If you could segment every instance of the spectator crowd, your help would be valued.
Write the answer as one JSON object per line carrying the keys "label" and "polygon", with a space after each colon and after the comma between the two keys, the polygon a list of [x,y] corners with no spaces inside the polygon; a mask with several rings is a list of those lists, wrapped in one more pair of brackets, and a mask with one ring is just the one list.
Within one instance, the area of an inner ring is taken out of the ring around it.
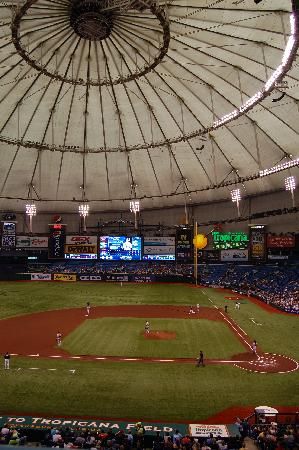
{"label": "spectator crowd", "polygon": [[226,265],[214,265],[206,266],[202,272],[201,279],[201,284],[212,286],[219,286],[232,289],[233,291],[250,296],[256,297],[267,303],[287,312],[295,313],[299,314],[299,268],[296,266],[283,266],[257,265],[253,266],[245,265]]}
{"label": "spectator crowd", "polygon": [[[225,438],[211,434],[207,437],[196,438],[189,435],[182,435],[178,429],[172,433],[157,431],[155,435],[147,435],[146,429],[141,422],[136,423],[134,430],[126,430],[100,429],[94,432],[88,429],[76,428],[77,429],[51,427],[45,432],[38,432],[41,438],[39,441],[31,439],[27,441],[25,430],[18,430],[6,424],[2,427],[0,434],[0,444],[9,445],[29,445],[42,446],[50,448],[87,449],[98,450],[126,450],[152,448],[152,450],[169,450],[173,449],[186,450],[236,450],[245,449],[246,445],[243,439],[250,437],[261,450],[272,450],[279,449],[292,450],[299,447],[299,425],[279,425],[275,423],[254,425],[250,426],[246,419],[236,419],[236,425],[239,432],[236,436]],[[27,430],[29,434],[31,430]]]}
{"label": "spectator crowd", "polygon": [[160,262],[144,262],[140,261],[136,262],[127,262],[125,263],[116,261],[114,262],[94,262],[62,261],[64,262],[37,264],[30,264],[28,267],[29,272],[58,273],[99,274],[97,275],[113,274],[123,274],[146,275],[184,276],[193,275],[193,265],[183,264],[178,264],[170,262],[166,263]]}

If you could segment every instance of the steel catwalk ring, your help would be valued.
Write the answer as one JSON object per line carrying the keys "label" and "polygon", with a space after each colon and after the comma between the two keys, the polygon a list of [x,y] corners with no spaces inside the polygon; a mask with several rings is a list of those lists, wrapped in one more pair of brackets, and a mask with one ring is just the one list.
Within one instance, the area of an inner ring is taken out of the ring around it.
{"label": "steel catwalk ring", "polygon": [[[117,77],[112,80],[108,79],[99,80],[87,79],[88,80],[79,79],[75,79],[71,77],[66,77],[48,70],[31,57],[22,45],[22,38],[20,35],[20,27],[23,17],[27,15],[27,13],[31,6],[38,2],[40,0],[27,0],[21,8],[15,10],[14,16],[12,22],[11,28],[12,36],[12,41],[18,54],[32,67],[37,71],[56,80],[74,85],[93,86],[108,86],[121,84],[138,79],[150,72],[161,63],[168,51],[170,40],[170,29],[166,14],[163,8],[152,2],[148,9],[149,9],[154,17],[158,20],[163,31],[163,41],[157,50],[159,49],[159,53],[155,56],[150,64],[144,65],[138,72],[131,72],[127,75]],[[107,29],[107,33],[95,40],[102,39],[109,36],[109,23],[105,24]],[[69,21],[70,29],[72,29],[72,25]],[[68,19],[66,19],[66,23],[68,23]],[[84,38],[82,34],[80,38]]]}
{"label": "steel catwalk ring", "polygon": [[[197,137],[203,137],[209,133],[214,131],[246,114],[267,97],[268,97],[275,88],[275,82],[271,83],[266,90],[265,87],[269,81],[269,79],[257,98],[254,96],[248,100],[240,107],[234,110],[233,113],[227,114],[225,120],[217,120],[208,127],[201,129],[196,129],[188,133],[175,136],[171,138],[158,141],[127,146],[89,148],[88,153],[124,152],[123,151],[129,152],[166,146],[170,148],[172,144],[184,142]],[[278,72],[277,80],[281,81],[286,74],[290,69],[296,57],[296,53],[299,47],[299,8],[296,3],[296,0],[291,0],[292,6],[293,28],[294,26],[293,34],[289,39],[293,39],[291,51],[287,44],[284,53],[283,60],[288,49],[290,52],[287,63],[279,66],[274,72],[274,74]],[[62,146],[14,138],[6,136],[0,135],[0,142],[4,142],[8,144],[41,150],[57,151],[62,153],[67,152],[81,153],[80,147],[74,146]],[[12,30],[14,44],[16,48],[19,44],[18,30],[18,26],[23,16],[30,7],[39,0],[28,0],[14,18],[12,27],[16,27],[15,31]],[[164,10],[159,10],[159,14],[164,18],[166,27],[167,21],[164,15]],[[63,78],[53,74],[48,74],[49,76],[63,81]],[[72,84],[85,84],[84,81],[78,81]],[[134,75],[133,80],[142,75],[141,73]],[[113,84],[124,83],[120,79],[118,83],[115,79]],[[43,73],[47,74],[47,71],[43,68],[39,68]],[[107,81],[102,84],[108,85],[112,84]],[[167,50],[169,45],[170,35],[167,44]],[[35,67],[31,62],[30,58],[28,63]],[[147,73],[146,69],[143,74]],[[95,85],[100,85],[96,82]],[[89,84],[92,84],[90,80]],[[18,51],[19,54],[23,55]]]}

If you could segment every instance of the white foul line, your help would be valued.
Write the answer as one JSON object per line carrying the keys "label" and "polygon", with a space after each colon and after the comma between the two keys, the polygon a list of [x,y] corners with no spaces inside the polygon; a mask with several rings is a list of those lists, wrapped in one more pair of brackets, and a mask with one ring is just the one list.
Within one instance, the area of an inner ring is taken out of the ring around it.
{"label": "white foul line", "polygon": [[126,361],[137,361],[140,359],[136,358],[121,358],[121,360]]}

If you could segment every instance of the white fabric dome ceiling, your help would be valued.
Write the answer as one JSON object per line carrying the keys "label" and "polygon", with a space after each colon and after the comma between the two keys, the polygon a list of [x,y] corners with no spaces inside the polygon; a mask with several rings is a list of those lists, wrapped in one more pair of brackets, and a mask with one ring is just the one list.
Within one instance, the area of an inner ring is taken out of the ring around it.
{"label": "white fabric dome ceiling", "polygon": [[[281,189],[285,173],[259,179],[255,176],[262,169],[299,157],[298,135],[299,127],[299,65],[293,62],[298,45],[298,25],[295,1],[264,0],[257,4],[252,0],[172,0],[156,2],[149,0],[13,0],[0,4],[1,23],[0,40],[0,131],[1,209],[22,209],[30,190],[34,198],[41,200],[40,209],[49,211],[76,210],[73,199],[82,200],[83,191],[93,210],[122,209],[128,207],[123,201],[135,196],[142,199],[142,208],[183,204],[186,197],[192,204],[230,197],[229,187],[218,186],[225,182],[237,182],[245,195]],[[265,89],[265,84],[286,57],[292,43],[291,65],[285,64],[287,90]],[[216,123],[221,117],[236,110],[259,91],[263,93],[258,104],[232,121]],[[280,101],[272,102],[286,92]]]}

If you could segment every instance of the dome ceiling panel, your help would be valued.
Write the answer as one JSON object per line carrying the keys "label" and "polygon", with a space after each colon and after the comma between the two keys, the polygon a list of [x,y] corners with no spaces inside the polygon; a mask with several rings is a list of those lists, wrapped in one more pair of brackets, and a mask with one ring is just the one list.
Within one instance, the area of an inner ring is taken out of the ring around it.
{"label": "dome ceiling panel", "polygon": [[2,196],[17,197],[25,198],[28,194],[28,188],[31,181],[31,175],[34,169],[38,152],[37,150],[26,153],[26,158],[24,158],[24,155],[19,151],[12,152],[13,154],[12,160],[10,156],[10,163],[7,169],[6,175],[2,187]]}
{"label": "dome ceiling panel", "polygon": [[[63,199],[65,208],[74,209],[73,200],[84,196],[97,207],[106,209],[121,208],[123,201],[135,196],[142,198],[144,207],[172,205],[184,202],[210,201],[229,195],[229,188],[214,187],[225,180],[233,183],[253,175],[291,153],[295,157],[299,155],[294,143],[298,139],[299,110],[293,99],[298,99],[299,68],[296,62],[291,67],[298,45],[294,30],[298,32],[298,22],[292,25],[291,11],[296,18],[295,1],[286,1],[281,12],[281,2],[277,0],[264,0],[257,5],[251,0],[240,1],[224,0],[214,3],[207,0],[176,0],[168,2],[122,0],[20,0],[18,4],[8,0],[0,9],[2,24],[0,38],[0,120],[1,164],[6,182],[1,196],[23,198],[30,182],[40,186],[40,201],[51,201],[54,209]],[[282,70],[290,89],[265,89],[265,83],[286,57],[286,45],[292,50]],[[256,180],[245,183],[248,192],[263,192],[280,186],[280,182]],[[271,95],[252,108],[240,106],[260,90],[264,96]],[[245,115],[219,127],[217,120],[237,109]],[[284,92],[284,99],[273,101]]]}
{"label": "dome ceiling panel", "polygon": [[[72,200],[73,198],[77,198],[81,199],[82,195],[82,191],[80,188],[83,182],[82,165],[82,155],[71,152],[67,153],[60,154],[59,152],[43,152],[48,154],[52,157],[56,158],[56,154],[60,155],[59,168],[53,175],[55,177],[56,175],[56,192],[55,197],[49,197],[53,200],[65,200],[63,199]],[[41,181],[44,186],[48,182],[46,174],[45,179]]]}

